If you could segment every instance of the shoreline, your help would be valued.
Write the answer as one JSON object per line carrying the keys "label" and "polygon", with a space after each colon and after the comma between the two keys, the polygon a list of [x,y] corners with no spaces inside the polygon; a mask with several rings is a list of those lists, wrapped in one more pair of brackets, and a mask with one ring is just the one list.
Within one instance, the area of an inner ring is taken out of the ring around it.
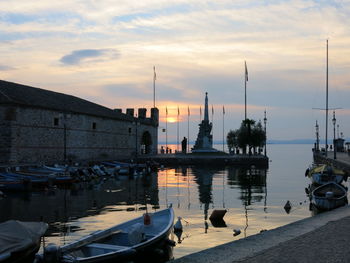
{"label": "shoreline", "polygon": [[[331,234],[337,230],[342,231],[344,227],[349,225],[350,217],[350,206],[346,206],[331,211],[322,213],[312,217],[303,219],[292,223],[238,240],[214,247],[173,260],[174,263],[195,263],[218,262],[226,263],[237,262],[264,262],[268,257],[269,262],[301,262],[294,257],[288,258],[287,254],[297,249],[299,252],[297,256],[304,262],[334,262],[328,260],[333,259],[333,250],[335,247],[334,239],[338,238],[347,239],[343,242],[348,245],[350,238],[345,230],[343,236],[339,234],[335,236]],[[330,249],[321,261],[320,260],[317,247],[321,242],[326,242],[325,246],[329,246]],[[300,248],[298,244],[302,243],[304,239],[311,243]],[[319,240],[319,231],[323,231],[324,236],[324,240]],[[303,257],[308,258],[308,261],[302,260]],[[346,250],[343,255],[348,255]],[[281,258],[281,255],[285,255],[285,258]],[[338,262],[347,262],[345,261],[335,261]]]}

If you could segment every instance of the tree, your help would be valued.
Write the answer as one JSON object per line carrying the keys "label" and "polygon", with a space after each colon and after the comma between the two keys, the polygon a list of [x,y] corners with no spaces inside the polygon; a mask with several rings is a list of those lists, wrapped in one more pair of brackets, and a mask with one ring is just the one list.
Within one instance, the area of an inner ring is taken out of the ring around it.
{"label": "tree", "polygon": [[238,145],[238,143],[236,131],[230,130],[227,135],[226,139],[227,141],[227,145],[229,149],[230,154],[232,151],[233,153],[234,147],[235,149]]}
{"label": "tree", "polygon": [[236,130],[230,130],[227,136],[227,144],[230,151],[235,147],[238,147],[242,149],[243,154],[246,154],[248,149],[250,155],[252,152],[252,148],[255,153],[257,148],[263,147],[265,143],[266,137],[264,130],[260,121],[256,124],[255,120],[247,119],[242,121],[240,128]]}

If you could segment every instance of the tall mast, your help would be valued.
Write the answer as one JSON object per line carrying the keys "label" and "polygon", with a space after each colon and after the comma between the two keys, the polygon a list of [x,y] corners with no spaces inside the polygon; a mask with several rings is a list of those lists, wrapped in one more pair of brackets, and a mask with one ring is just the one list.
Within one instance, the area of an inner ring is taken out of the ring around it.
{"label": "tall mast", "polygon": [[325,156],[327,157],[328,144],[327,140],[328,136],[328,40],[327,38],[326,53],[326,124],[325,141]]}
{"label": "tall mast", "polygon": [[248,78],[248,74],[246,60],[245,62],[245,121],[247,118],[247,90],[246,92]]}
{"label": "tall mast", "polygon": [[153,84],[153,106],[155,109],[156,105],[155,107],[155,102],[156,98],[154,97],[156,97],[155,92],[155,88],[156,74],[155,67],[154,65],[154,69]]}

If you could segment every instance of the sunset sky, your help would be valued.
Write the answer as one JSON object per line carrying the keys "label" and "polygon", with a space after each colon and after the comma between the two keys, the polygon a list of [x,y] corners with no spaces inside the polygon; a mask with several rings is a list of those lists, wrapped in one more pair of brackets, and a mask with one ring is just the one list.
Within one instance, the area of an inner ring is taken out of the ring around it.
{"label": "sunset sky", "polygon": [[[314,138],[315,120],[319,121],[324,138],[325,113],[311,108],[325,108],[326,59],[326,39],[329,39],[329,107],[343,108],[336,111],[336,118],[345,137],[350,137],[350,111],[348,107],[350,97],[350,0],[293,1],[229,0],[216,1],[196,0],[137,0],[79,0],[42,1],[26,0],[1,0],[0,5],[0,79],[74,95],[111,108],[121,108],[142,107],[151,108],[153,104],[153,66],[156,66],[156,103],[163,121],[167,105],[170,117],[176,121],[178,105],[180,109],[180,137],[187,136],[187,107],[190,107],[190,139],[194,140],[198,131],[199,107],[204,104],[205,91],[209,93],[210,119],[212,104],[214,109],[214,140],[222,140],[222,107],[225,106],[225,131],[238,128],[244,116],[244,61],[247,61],[249,79],[247,84],[248,108],[248,117],[262,121],[266,108],[268,121],[268,139],[283,139]],[[176,123],[169,123],[169,140],[176,139]],[[164,134],[160,132],[160,140],[164,140]],[[160,128],[166,125],[161,121]]]}

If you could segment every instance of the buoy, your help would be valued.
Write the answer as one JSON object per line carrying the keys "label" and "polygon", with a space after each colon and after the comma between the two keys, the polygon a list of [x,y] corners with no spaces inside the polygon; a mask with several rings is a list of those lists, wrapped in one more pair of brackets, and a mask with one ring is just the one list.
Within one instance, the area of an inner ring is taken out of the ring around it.
{"label": "buoy", "polygon": [[285,210],[288,215],[290,211],[292,206],[291,205],[290,201],[288,200],[285,205],[284,207],[284,211]]}
{"label": "buoy", "polygon": [[241,230],[239,229],[234,229],[233,232],[234,232],[233,236],[236,236],[240,234],[241,232]]}
{"label": "buoy", "polygon": [[213,210],[213,211],[210,217],[208,218],[211,220],[223,220],[224,215],[225,215],[227,211],[226,209],[224,210]]}
{"label": "buoy", "polygon": [[145,213],[143,217],[144,221],[144,225],[150,225],[151,223],[151,218],[149,214],[147,213]]}
{"label": "buoy", "polygon": [[174,226],[174,232],[181,232],[183,231],[183,227],[181,221],[182,218],[180,217],[178,217],[178,219]]}

